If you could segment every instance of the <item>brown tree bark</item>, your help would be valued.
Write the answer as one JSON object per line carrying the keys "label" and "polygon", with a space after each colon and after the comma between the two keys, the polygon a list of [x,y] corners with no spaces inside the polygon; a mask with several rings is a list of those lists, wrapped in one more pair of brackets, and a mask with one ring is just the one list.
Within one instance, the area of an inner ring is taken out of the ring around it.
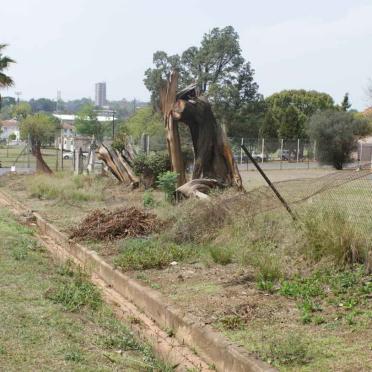
{"label": "brown tree bark", "polygon": [[[207,179],[215,181],[216,185],[222,185],[226,187],[233,186],[239,190],[243,190],[242,180],[237,165],[235,161],[229,144],[223,130],[214,117],[211,106],[206,97],[198,97],[195,84],[186,88],[177,94],[178,72],[173,72],[168,80],[161,89],[160,93],[161,109],[164,115],[165,124],[167,129],[167,141],[173,170],[179,174],[178,185],[179,189],[186,181],[183,159],[182,158],[180,140],[177,127],[175,126],[178,122],[182,122],[189,127],[192,139],[194,152],[194,169],[192,177],[193,180]],[[197,190],[195,181],[192,189]],[[201,184],[202,189],[205,186]],[[190,192],[186,191],[185,195]]]}
{"label": "brown tree bark", "polygon": [[130,163],[130,160],[126,157],[130,156],[130,151],[126,152],[124,156],[118,151],[114,149],[108,147],[102,144],[98,150],[98,156],[97,156],[100,160],[104,161],[112,173],[120,182],[125,183],[130,183],[133,188],[138,187],[139,183],[139,178],[135,174]]}
{"label": "brown tree bark", "polygon": [[48,174],[52,174],[53,172],[44,160],[42,156],[41,150],[41,146],[38,144],[32,144],[32,155],[35,156],[36,160],[36,172],[39,172]]}
{"label": "brown tree bark", "polygon": [[230,146],[222,129],[217,123],[212,111],[211,106],[205,97],[195,97],[192,99],[178,99],[173,108],[172,114],[175,119],[183,122],[189,127],[192,139],[195,159],[194,164],[193,179],[207,178],[217,180],[221,185],[238,187],[239,191],[243,189],[241,177],[232,153]]}

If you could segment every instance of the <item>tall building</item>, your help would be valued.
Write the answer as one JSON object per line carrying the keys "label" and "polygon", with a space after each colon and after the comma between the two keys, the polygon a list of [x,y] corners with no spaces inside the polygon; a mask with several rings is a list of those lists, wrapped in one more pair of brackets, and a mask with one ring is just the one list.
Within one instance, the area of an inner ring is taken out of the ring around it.
{"label": "tall building", "polygon": [[105,106],[106,102],[106,83],[104,82],[100,82],[95,84],[95,105],[100,107]]}

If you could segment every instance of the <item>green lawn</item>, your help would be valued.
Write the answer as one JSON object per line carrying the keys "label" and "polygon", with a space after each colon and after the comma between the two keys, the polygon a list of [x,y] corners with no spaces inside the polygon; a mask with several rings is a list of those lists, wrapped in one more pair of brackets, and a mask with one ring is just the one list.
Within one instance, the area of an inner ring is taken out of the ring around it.
{"label": "green lawn", "polygon": [[5,371],[108,371],[116,370],[127,371],[165,371],[170,370],[154,358],[150,347],[137,342],[125,326],[114,317],[111,311],[102,301],[100,292],[87,280],[86,276],[71,265],[57,266],[51,259],[48,253],[35,240],[32,230],[17,223],[4,208],[0,210],[0,370]]}

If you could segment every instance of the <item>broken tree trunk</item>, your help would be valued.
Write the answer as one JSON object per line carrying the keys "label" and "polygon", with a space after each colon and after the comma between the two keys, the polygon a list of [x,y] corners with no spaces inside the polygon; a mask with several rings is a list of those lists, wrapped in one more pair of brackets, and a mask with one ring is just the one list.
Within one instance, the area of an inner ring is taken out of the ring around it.
{"label": "broken tree trunk", "polygon": [[176,100],[177,91],[178,73],[174,71],[171,76],[170,80],[165,84],[163,86],[160,93],[161,101],[161,109],[163,113],[164,121],[166,129],[166,135],[168,150],[170,156],[172,172],[173,171],[177,173],[177,186],[179,187],[183,185],[186,181],[185,168],[181,150],[181,145],[177,121],[174,120],[172,113],[173,106]]}
{"label": "broken tree trunk", "polygon": [[130,183],[133,188],[138,187],[139,183],[139,178],[135,175],[130,163],[129,164],[129,159],[127,159],[118,151],[114,149],[106,147],[103,143],[98,150],[98,158],[103,161],[108,167],[112,173],[120,182],[125,183]]}
{"label": "broken tree trunk", "polygon": [[222,129],[217,123],[212,111],[211,106],[205,97],[196,97],[192,99],[178,99],[174,105],[172,113],[174,118],[186,124],[190,129],[193,145],[195,158],[194,163],[193,179],[207,178],[216,180],[221,184],[228,186],[233,186],[240,190],[243,189],[241,177],[232,153],[230,146]]}
{"label": "broken tree trunk", "polygon": [[[180,92],[176,93],[178,77],[178,72],[173,72],[168,80],[162,88],[160,93],[161,109],[163,113],[167,131],[167,142],[173,170],[179,174],[178,185],[178,191],[188,190],[189,186],[183,189],[181,187],[186,181],[183,161],[181,151],[180,139],[176,125],[178,122],[182,122],[188,126],[191,134],[194,152],[194,168],[192,179],[199,182],[202,189],[205,186],[199,181],[203,179],[216,180],[216,185],[227,187],[235,187],[239,190],[243,190],[242,180],[237,165],[235,161],[229,144],[223,130],[214,117],[211,106],[206,97],[197,97],[196,85],[191,85]],[[194,190],[197,190],[196,181],[193,185]],[[187,191],[184,195],[193,194]]]}

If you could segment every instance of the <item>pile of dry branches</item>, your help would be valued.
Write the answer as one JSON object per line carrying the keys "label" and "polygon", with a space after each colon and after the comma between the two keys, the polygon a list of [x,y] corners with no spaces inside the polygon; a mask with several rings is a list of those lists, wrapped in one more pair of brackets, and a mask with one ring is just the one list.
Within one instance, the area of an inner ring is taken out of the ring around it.
{"label": "pile of dry branches", "polygon": [[94,210],[81,222],[79,226],[72,231],[70,238],[80,240],[84,239],[103,240],[111,240],[146,236],[155,231],[158,230],[161,224],[156,215],[146,212],[134,207],[122,208],[114,211],[102,210]]}

